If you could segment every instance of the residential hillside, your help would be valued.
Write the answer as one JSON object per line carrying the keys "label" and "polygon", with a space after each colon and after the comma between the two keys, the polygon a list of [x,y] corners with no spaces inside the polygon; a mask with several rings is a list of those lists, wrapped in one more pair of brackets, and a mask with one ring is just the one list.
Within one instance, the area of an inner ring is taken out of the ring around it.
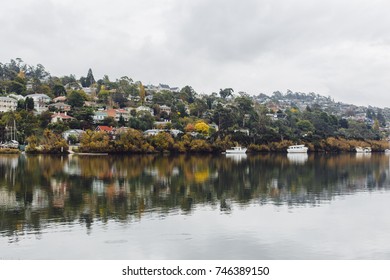
{"label": "residential hillside", "polygon": [[61,152],[68,149],[68,144],[76,144],[86,151],[134,152],[177,151],[206,152],[223,150],[232,145],[248,145],[252,151],[285,150],[286,146],[299,142],[307,143],[312,151],[330,151],[353,150],[356,145],[371,145],[378,151],[384,149],[385,145],[366,142],[386,140],[389,133],[390,109],[358,106],[336,102],[331,98],[312,93],[293,92],[289,90],[285,93],[275,92],[270,96],[264,94],[252,95],[229,88],[222,87],[218,91],[207,94],[199,94],[189,85],[180,88],[162,83],[155,85],[146,85],[127,76],[112,80],[106,75],[99,79],[95,79],[92,69],[88,70],[86,76],[67,75],[59,77],[51,76],[44,66],[39,64],[35,66],[27,65],[19,58],[6,63],[0,63],[0,143],[7,143],[12,140],[27,144],[32,151]]}

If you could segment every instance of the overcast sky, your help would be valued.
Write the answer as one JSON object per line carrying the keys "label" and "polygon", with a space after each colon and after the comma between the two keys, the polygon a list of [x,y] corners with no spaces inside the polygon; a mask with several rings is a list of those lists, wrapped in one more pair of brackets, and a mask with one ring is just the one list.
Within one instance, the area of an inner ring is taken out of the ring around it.
{"label": "overcast sky", "polygon": [[181,87],[189,84],[199,93],[218,92],[220,88],[232,87],[235,92],[244,91],[251,94],[293,91],[312,92],[332,97],[337,101],[390,108],[390,2],[383,0],[235,0],[96,0],[92,1],[70,0],[55,1],[45,0],[2,0],[0,11],[0,62],[7,63],[11,59],[20,58],[29,65],[42,64],[54,76],[74,74],[78,77],[86,76],[88,69],[92,68],[95,78],[99,79],[106,74],[113,80],[122,76],[127,76],[147,84],[163,83]]}

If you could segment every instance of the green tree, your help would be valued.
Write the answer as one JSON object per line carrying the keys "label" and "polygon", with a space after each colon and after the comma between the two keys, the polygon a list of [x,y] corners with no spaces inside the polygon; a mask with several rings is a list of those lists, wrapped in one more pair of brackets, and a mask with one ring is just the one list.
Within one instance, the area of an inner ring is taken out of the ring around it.
{"label": "green tree", "polygon": [[26,97],[25,101],[25,105],[26,109],[31,111],[34,110],[34,99],[30,97]]}
{"label": "green tree", "polygon": [[64,86],[61,84],[54,84],[52,88],[52,92],[55,97],[61,96],[65,96],[66,95],[66,91]]}
{"label": "green tree", "polygon": [[197,94],[192,87],[187,85],[188,86],[183,87],[180,91],[179,96],[181,100],[186,102],[190,103],[190,104],[194,102]]}
{"label": "green tree", "polygon": [[313,125],[310,121],[306,120],[299,120],[296,124],[296,125],[303,133],[314,132],[314,130],[315,130]]}
{"label": "green tree", "polygon": [[232,88],[226,88],[222,90],[221,88],[219,93],[221,97],[221,98],[225,99],[230,96],[232,96],[232,95],[234,91]]}
{"label": "green tree", "polygon": [[74,107],[78,108],[83,106],[85,101],[85,97],[80,91],[74,90],[68,94],[68,99],[67,97],[68,103],[68,104]]}
{"label": "green tree", "polygon": [[171,151],[173,148],[174,144],[174,140],[172,136],[169,133],[165,132],[161,132],[156,135],[151,137],[151,141],[152,145],[157,151],[164,152]]}
{"label": "green tree", "polygon": [[93,84],[96,83],[95,79],[93,75],[92,70],[90,67],[87,74],[85,86],[88,87],[89,87]]}

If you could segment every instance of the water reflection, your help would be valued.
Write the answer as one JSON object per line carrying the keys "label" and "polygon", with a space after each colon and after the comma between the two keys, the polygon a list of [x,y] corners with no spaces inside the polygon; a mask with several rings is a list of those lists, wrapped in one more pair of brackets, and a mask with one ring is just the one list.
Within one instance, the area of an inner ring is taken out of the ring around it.
{"label": "water reflection", "polygon": [[247,159],[247,155],[245,154],[225,154],[226,158],[231,159],[231,160],[236,162],[240,162]]}
{"label": "water reflection", "polygon": [[111,220],[123,222],[139,221],[146,213],[155,212],[164,216],[173,213],[190,214],[200,205],[209,205],[224,213],[232,213],[233,204],[245,205],[260,204],[288,205],[292,207],[304,205],[315,206],[328,203],[339,196],[362,191],[371,191],[389,188],[389,157],[384,155],[375,155],[360,157],[348,154],[339,156],[315,155],[297,158],[285,155],[268,154],[237,159],[226,158],[225,156],[160,156],[151,155],[135,156],[105,156],[99,157],[77,156],[68,157],[54,156],[0,156],[0,234],[11,237],[11,242],[18,241],[17,234],[33,231],[39,234],[43,227],[53,223],[71,224],[75,222],[83,224],[89,229],[95,220],[105,223]]}
{"label": "water reflection", "polygon": [[301,164],[305,163],[308,159],[308,154],[306,153],[288,153],[287,156],[288,160],[293,163],[300,164]]}

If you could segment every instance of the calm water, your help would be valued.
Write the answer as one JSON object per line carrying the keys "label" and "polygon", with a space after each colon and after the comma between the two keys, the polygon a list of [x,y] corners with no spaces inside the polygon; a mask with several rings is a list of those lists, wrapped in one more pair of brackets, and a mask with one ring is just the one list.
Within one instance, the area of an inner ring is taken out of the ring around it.
{"label": "calm water", "polygon": [[390,175],[389,156],[377,154],[358,156],[354,154],[294,156],[269,154],[243,157],[211,156],[73,156],[66,157],[44,156],[0,156],[0,259],[363,259],[390,259]]}

